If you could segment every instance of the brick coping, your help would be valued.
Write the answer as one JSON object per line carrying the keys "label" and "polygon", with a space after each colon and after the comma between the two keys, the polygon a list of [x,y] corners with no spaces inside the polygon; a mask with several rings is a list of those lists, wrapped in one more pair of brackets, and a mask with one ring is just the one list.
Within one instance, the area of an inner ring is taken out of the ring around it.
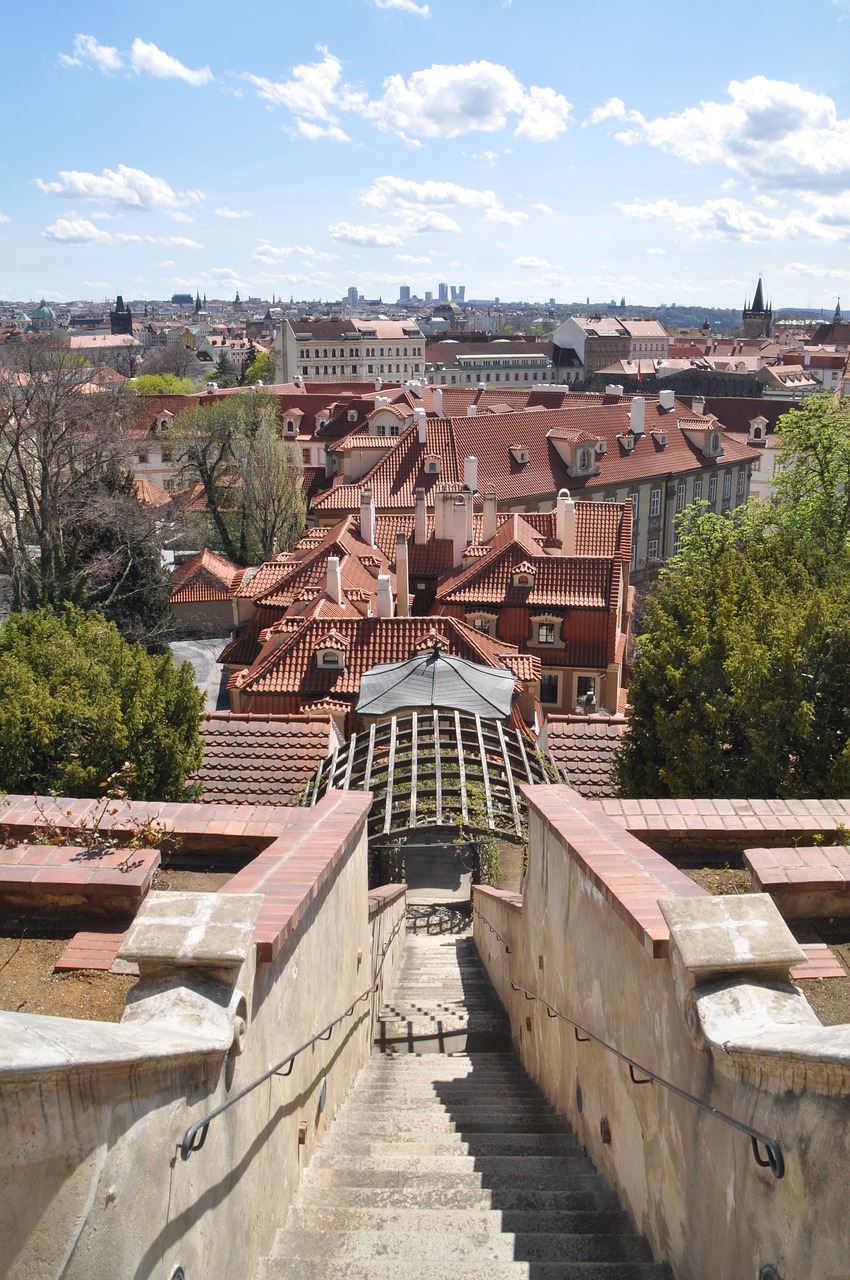
{"label": "brick coping", "polygon": [[399,899],[404,897],[407,892],[407,883],[390,883],[375,888],[368,891],[368,909],[370,918],[378,913]]}
{"label": "brick coping", "polygon": [[850,826],[850,800],[680,799],[605,799],[584,804],[587,810],[594,809],[615,820],[630,832],[638,834],[658,831],[671,834],[683,834],[720,832],[752,834],[771,832],[830,832],[840,823]]}
{"label": "brick coping", "polygon": [[711,896],[705,890],[624,828],[622,821],[608,815],[605,802],[588,802],[566,786],[523,785],[522,789],[532,813],[538,816],[643,947],[656,959],[669,954],[669,930],[658,905],[659,898]]}
{"label": "brick coping", "polygon": [[10,848],[0,848],[0,893],[26,893],[31,896],[70,895],[97,896],[101,894],[116,895],[141,900],[149,888],[155,871],[160,864],[161,857],[158,849],[140,849],[134,850],[109,848],[88,850],[73,846],[61,846],[21,844]]}
{"label": "brick coping", "polygon": [[792,848],[756,848],[745,850],[743,857],[745,866],[750,870],[754,882],[761,891],[771,893],[777,892],[850,891],[850,849],[844,847],[796,846]]}

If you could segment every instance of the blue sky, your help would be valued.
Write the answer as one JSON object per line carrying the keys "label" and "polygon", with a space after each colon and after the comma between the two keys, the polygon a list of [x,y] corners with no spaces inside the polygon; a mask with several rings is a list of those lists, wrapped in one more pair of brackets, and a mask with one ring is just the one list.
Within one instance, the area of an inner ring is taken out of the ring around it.
{"label": "blue sky", "polygon": [[0,56],[7,116],[0,162],[0,298],[168,297],[175,291],[333,299],[355,284],[367,296],[395,300],[402,282],[421,295],[442,281],[467,285],[467,296],[533,300],[626,297],[627,302],[740,306],[761,273],[775,304],[833,307],[838,293],[850,304],[850,0],[751,0],[689,6],[537,0],[283,0],[264,7],[154,0],[138,6],[45,0],[35,9],[4,5]]}

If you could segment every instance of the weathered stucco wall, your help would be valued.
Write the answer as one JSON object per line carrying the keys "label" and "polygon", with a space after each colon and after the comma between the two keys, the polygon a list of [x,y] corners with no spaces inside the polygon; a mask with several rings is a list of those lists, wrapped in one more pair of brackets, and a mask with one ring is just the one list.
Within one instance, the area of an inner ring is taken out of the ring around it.
{"label": "weathered stucco wall", "polygon": [[[104,1276],[168,1278],[181,1265],[188,1280],[252,1275],[258,1258],[267,1252],[310,1157],[371,1049],[373,958],[386,947],[385,979],[396,961],[404,933],[390,937],[404,906],[403,890],[370,917],[367,899],[365,822],[370,796],[329,794],[298,829],[279,840],[280,861],[265,896],[230,894],[227,909],[233,920],[251,921],[243,958],[204,945],[203,915],[216,895],[179,895],[195,913],[169,959],[140,960],[141,977],[120,1025],[0,1013],[0,1233],[4,1277],[84,1280]],[[288,1078],[273,1077],[212,1122],[202,1148],[184,1160],[177,1147],[188,1127],[304,1043],[367,992],[348,1018],[297,1058]],[[279,951],[269,963],[258,960],[257,935],[269,949],[275,928]],[[173,895],[157,894],[154,911]],[[270,866],[277,843],[262,854]]]}
{"label": "weathered stucco wall", "polygon": [[[757,1280],[760,1268],[771,1263],[784,1280],[846,1276],[850,1242],[846,1211],[850,1179],[850,1028],[823,1028],[786,972],[797,947],[768,898],[751,898],[754,921],[726,921],[727,902],[692,892],[667,863],[596,810],[590,817],[576,794],[556,787],[525,789],[531,807],[528,869],[521,908],[489,890],[474,891],[475,931],[479,951],[510,1013],[515,1044],[525,1066],[572,1125],[659,1258],[669,1262],[678,1280]],[[780,1142],[787,1166],[781,1181],[754,1162],[749,1138],[654,1083],[632,1084],[627,1065],[592,1042],[578,1042],[573,1027],[548,1015],[545,1006],[511,989],[511,981],[543,997],[547,1003],[650,1070]],[[708,959],[697,962],[687,945],[691,938],[713,942]],[[668,901],[672,927],[658,923],[658,899]],[[770,932],[771,947],[760,951],[764,931]]]}

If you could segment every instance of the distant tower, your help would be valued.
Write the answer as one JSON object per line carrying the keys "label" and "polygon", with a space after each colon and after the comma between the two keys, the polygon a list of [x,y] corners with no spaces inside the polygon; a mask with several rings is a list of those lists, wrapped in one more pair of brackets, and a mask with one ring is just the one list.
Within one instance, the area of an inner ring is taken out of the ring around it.
{"label": "distant tower", "polygon": [[840,296],[838,297],[836,306],[835,311],[833,318],[833,324],[838,324],[842,323],[842,316],[840,308]]}
{"label": "distant tower", "polygon": [[122,295],[117,295],[116,300],[115,310],[110,312],[110,329],[112,335],[132,335],[133,331],[132,324],[132,317],[130,308],[125,306]]}
{"label": "distant tower", "polygon": [[234,302],[234,306],[236,309],[240,309],[242,305],[239,292],[237,289]]}
{"label": "distant tower", "polygon": [[196,297],[194,307],[194,313],[196,316],[199,315],[202,309],[202,305],[199,293],[200,292],[196,291]]}
{"label": "distant tower", "polygon": [[621,297],[620,306],[621,310],[625,310],[626,306],[625,296],[623,294]]}
{"label": "distant tower", "polygon": [[449,299],[449,287],[447,283],[439,283],[438,288],[438,302],[447,302]]}
{"label": "distant tower", "polygon": [[410,302],[411,291],[410,286],[404,285],[399,286],[399,303],[403,305],[409,304]]}
{"label": "distant tower", "polygon": [[765,337],[770,337],[772,332],[773,318],[772,306],[765,306],[762,282],[761,275],[751,305],[744,304],[743,319],[744,337],[760,338]]}
{"label": "distant tower", "polygon": [[347,299],[348,305],[353,307],[357,306],[359,299],[359,291],[357,287],[353,286],[347,290]]}

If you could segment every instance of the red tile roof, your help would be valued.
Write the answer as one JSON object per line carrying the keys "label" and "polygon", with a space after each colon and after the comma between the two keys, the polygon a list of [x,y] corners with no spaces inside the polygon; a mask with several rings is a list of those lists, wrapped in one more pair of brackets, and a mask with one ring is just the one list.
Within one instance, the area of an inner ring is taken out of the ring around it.
{"label": "red tile roof", "polygon": [[613,754],[626,727],[626,718],[622,715],[610,716],[590,715],[551,716],[546,724],[544,736],[549,754],[566,776],[568,783],[586,799],[602,799],[615,795],[612,774]]}
{"label": "red tile roof", "polygon": [[204,549],[173,571],[172,579],[171,604],[222,601],[232,599],[245,574],[244,570],[217,553]]}
{"label": "red tile roof", "polygon": [[307,778],[331,751],[336,740],[330,717],[291,715],[243,715],[215,712],[203,716],[200,728],[204,749],[203,764],[189,781],[201,782],[203,801],[210,803],[296,804]]}

